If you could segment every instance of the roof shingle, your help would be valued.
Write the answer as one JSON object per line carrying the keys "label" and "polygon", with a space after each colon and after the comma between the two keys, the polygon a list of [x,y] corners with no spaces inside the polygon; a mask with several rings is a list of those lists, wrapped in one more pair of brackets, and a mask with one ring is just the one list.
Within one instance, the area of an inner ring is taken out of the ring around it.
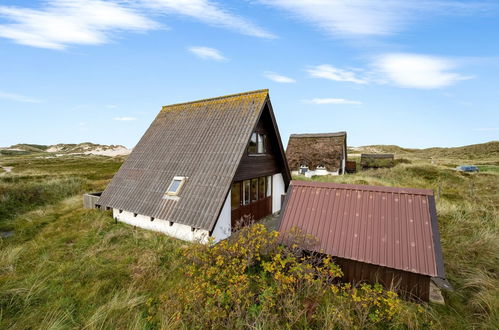
{"label": "roof shingle", "polygon": [[[183,224],[212,231],[252,131],[268,98],[268,89],[256,91],[167,106],[163,108],[114,177],[100,198],[99,204],[110,207]],[[184,176],[188,178],[182,189],[179,200],[163,199],[164,194],[174,176]]]}

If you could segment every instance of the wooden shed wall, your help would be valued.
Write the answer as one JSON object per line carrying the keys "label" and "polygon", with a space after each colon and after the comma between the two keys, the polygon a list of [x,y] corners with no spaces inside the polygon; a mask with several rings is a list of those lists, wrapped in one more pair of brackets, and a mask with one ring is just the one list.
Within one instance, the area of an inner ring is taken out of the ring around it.
{"label": "wooden shed wall", "polygon": [[402,296],[409,298],[416,298],[425,301],[429,301],[430,276],[413,273],[394,269],[342,258],[335,257],[334,262],[340,266],[344,273],[343,280],[354,283],[364,282],[373,283],[377,282],[388,288],[392,288]]}
{"label": "wooden shed wall", "polygon": [[92,194],[84,194],[83,197],[83,205],[85,209],[101,209],[100,205],[97,204],[98,201],[100,197],[101,193],[94,193]]}

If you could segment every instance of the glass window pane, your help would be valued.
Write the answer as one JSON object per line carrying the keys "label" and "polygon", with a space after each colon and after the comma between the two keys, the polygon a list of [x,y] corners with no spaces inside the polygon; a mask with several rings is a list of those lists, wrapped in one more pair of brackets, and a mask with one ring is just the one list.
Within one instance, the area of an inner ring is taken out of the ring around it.
{"label": "glass window pane", "polygon": [[266,184],[266,177],[260,177],[258,180],[259,187],[258,188],[258,198],[261,199],[265,198],[266,196],[265,192]]}
{"label": "glass window pane", "polygon": [[272,178],[273,177],[269,176],[267,178],[267,187],[266,196],[269,197],[271,196],[272,192]]}
{"label": "glass window pane", "polygon": [[240,182],[236,182],[238,183],[233,183],[231,189],[231,205],[232,209],[239,208],[241,204],[241,195]]}
{"label": "glass window pane", "polygon": [[168,192],[172,193],[176,193],[182,181],[180,180],[173,180],[168,189]]}
{"label": "glass window pane", "polygon": [[248,152],[251,153],[256,153],[257,151],[257,135],[256,133],[252,133],[249,144],[248,148]]}
{"label": "glass window pane", "polygon": [[245,180],[243,183],[243,187],[244,201],[244,205],[248,205],[250,202],[250,180]]}
{"label": "glass window pane", "polygon": [[258,148],[257,152],[260,153],[265,153],[265,135],[263,134],[258,134]]}
{"label": "glass window pane", "polygon": [[258,200],[257,192],[258,190],[258,180],[256,177],[255,179],[251,179],[251,192],[250,190],[251,196],[251,201],[253,202]]}

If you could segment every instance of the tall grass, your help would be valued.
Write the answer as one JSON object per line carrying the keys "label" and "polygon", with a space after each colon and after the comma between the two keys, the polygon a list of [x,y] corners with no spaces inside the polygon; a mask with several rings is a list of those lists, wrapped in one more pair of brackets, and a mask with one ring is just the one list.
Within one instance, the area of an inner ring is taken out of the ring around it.
{"label": "tall grass", "polygon": [[[4,166],[14,166],[14,172],[0,175],[0,186],[10,190],[0,202],[23,211],[15,215],[7,210],[8,218],[0,223],[0,227],[15,230],[14,236],[0,240],[0,328],[18,329],[35,328],[53,329],[62,328],[80,329],[133,328],[138,329],[203,327],[203,320],[195,309],[189,323],[181,314],[172,292],[193,285],[192,279],[183,275],[189,263],[183,256],[188,244],[160,234],[134,228],[114,221],[109,213],[82,209],[81,196],[71,196],[82,191],[102,189],[120,164],[120,160],[97,157],[57,159],[32,159],[19,157],[3,162]],[[496,328],[499,323],[499,253],[499,218],[497,209],[499,205],[499,173],[491,171],[472,175],[457,172],[445,166],[430,165],[424,160],[411,160],[413,164],[400,164],[391,169],[368,170],[352,175],[313,178],[313,180],[424,188],[442,191],[437,206],[444,259],[447,276],[456,290],[444,293],[446,306],[405,304],[396,327],[420,328],[424,327],[447,328]],[[351,311],[348,304],[340,304],[337,300],[323,299],[317,307],[318,319],[324,320],[323,327],[337,329],[342,317]],[[291,310],[274,323],[270,321],[248,324],[241,320],[233,320],[228,323],[246,327],[271,328],[273,324],[286,324],[286,318],[298,320],[296,324],[312,324],[301,318],[303,307],[301,311]],[[421,307],[433,324],[414,316]]]}
{"label": "tall grass", "polygon": [[0,221],[14,218],[17,215],[36,208],[43,205],[56,202],[73,195],[82,191],[84,181],[80,178],[65,178],[63,179],[54,179],[42,180],[34,182],[23,182],[23,180],[13,180],[10,182],[0,182]]}

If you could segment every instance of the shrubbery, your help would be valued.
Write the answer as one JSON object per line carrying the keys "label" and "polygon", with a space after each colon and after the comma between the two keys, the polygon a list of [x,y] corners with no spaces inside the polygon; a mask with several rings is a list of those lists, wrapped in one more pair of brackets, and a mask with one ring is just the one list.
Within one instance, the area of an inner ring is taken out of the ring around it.
{"label": "shrubbery", "polygon": [[[408,303],[401,301],[394,292],[385,290],[378,284],[373,286],[366,284],[355,287],[341,282],[342,270],[328,257],[304,254],[303,247],[313,243],[311,238],[297,233],[287,240],[286,246],[281,244],[281,239],[276,231],[270,232],[260,223],[242,229],[230,239],[214,245],[194,245],[187,248],[184,252],[188,265],[185,270],[185,275],[188,279],[176,292],[163,295],[159,305],[171,310],[172,303],[177,304],[174,309],[180,311],[177,317],[180,323],[188,327],[194,326],[217,328],[257,327],[270,328],[299,328],[308,327],[317,328],[386,327],[409,322],[414,325],[418,320],[407,320],[407,314],[402,315],[402,308],[406,314]],[[421,318],[422,314],[412,314],[408,318]]]}

